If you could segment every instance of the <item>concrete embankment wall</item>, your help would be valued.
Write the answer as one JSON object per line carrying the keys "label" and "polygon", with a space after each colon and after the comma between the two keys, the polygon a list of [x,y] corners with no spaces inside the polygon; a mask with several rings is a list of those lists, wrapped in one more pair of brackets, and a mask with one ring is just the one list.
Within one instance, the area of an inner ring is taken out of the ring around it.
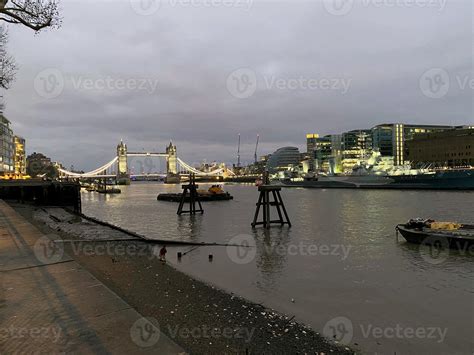
{"label": "concrete embankment wall", "polygon": [[66,182],[31,180],[17,180],[15,181],[4,181],[0,182],[0,199],[7,200],[11,200],[28,203],[33,203],[37,205],[59,206],[69,207],[80,213],[81,207],[80,186],[78,183]]}

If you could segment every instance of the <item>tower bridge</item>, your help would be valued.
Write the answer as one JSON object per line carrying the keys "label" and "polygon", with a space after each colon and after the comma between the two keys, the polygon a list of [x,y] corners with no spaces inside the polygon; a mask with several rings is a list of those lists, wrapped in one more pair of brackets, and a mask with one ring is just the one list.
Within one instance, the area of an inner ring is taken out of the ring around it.
{"label": "tower bridge", "polygon": [[[83,179],[102,179],[111,178],[116,179],[117,184],[129,184],[132,177],[148,176],[157,176],[164,177],[166,182],[179,182],[181,176],[189,175],[191,173],[195,174],[197,177],[216,178],[231,176],[235,175],[232,171],[228,169],[223,165],[211,171],[201,171],[193,167],[182,160],[177,156],[177,148],[171,142],[166,148],[164,153],[158,152],[129,152],[127,146],[122,140],[117,146],[116,155],[111,161],[91,171],[83,173],[79,173],[59,168],[60,179],[68,178]],[[164,158],[166,161],[166,171],[162,173],[148,173],[134,174],[130,172],[129,165],[129,158],[136,158],[134,157],[157,158]]]}

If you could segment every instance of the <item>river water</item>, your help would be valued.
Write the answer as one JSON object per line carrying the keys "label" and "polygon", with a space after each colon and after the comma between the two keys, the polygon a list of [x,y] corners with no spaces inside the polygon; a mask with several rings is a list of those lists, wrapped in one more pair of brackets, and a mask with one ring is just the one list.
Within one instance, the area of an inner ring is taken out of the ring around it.
{"label": "river water", "polygon": [[[195,277],[289,315],[323,333],[366,353],[379,354],[472,354],[474,350],[474,252],[468,251],[433,252],[428,247],[406,244],[402,238],[396,239],[394,227],[414,216],[474,223],[474,193],[458,192],[315,189],[283,189],[282,193],[293,227],[273,227],[269,230],[251,228],[258,192],[253,185],[224,185],[235,198],[231,201],[203,203],[205,214],[176,216],[177,203],[157,201],[158,192],[180,192],[180,186],[147,182],[121,186],[122,194],[110,195],[82,192],[83,212],[142,234],[150,238],[248,244],[249,248],[227,247],[200,247],[189,252],[178,262],[176,251],[189,251],[192,247],[169,248],[168,260],[181,270]],[[208,255],[213,253],[213,260],[209,261]]]}

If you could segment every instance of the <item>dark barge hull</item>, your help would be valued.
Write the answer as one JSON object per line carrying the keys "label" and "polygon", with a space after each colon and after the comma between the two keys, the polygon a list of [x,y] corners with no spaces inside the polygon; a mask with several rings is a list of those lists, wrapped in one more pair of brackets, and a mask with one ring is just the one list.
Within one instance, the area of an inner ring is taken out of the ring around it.
{"label": "dark barge hull", "polygon": [[[225,194],[213,194],[199,195],[199,199],[201,202],[212,201],[221,201],[232,200],[233,196],[228,193],[223,193]],[[182,197],[182,193],[162,193],[157,196],[157,200],[163,201],[176,202],[180,202]],[[189,202],[190,198],[189,199],[189,195],[186,195],[185,200],[185,202]]]}
{"label": "dark barge hull", "polygon": [[474,190],[474,169],[467,169],[465,170],[453,170],[439,171],[434,174],[408,175],[404,175],[385,177],[381,177],[378,182],[371,182],[370,177],[364,176],[354,176],[349,179],[326,179],[297,181],[281,180],[282,186],[289,187],[322,188],[328,189],[331,188],[364,189],[382,189],[405,190]]}
{"label": "dark barge hull", "polygon": [[474,226],[466,226],[459,230],[449,231],[428,231],[424,228],[418,228],[408,227],[404,224],[400,224],[396,228],[399,233],[404,237],[407,242],[418,244],[422,244],[440,247],[448,247],[454,249],[465,249],[474,246]]}

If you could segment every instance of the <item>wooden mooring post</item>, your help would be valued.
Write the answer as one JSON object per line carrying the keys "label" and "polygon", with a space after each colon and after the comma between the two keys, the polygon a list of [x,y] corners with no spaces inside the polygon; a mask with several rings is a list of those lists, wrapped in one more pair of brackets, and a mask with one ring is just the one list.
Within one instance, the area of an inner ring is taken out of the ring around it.
{"label": "wooden mooring post", "polygon": [[[196,212],[204,213],[197,191],[198,185],[195,184],[195,174],[190,174],[189,181],[188,185],[182,185],[183,191],[179,205],[178,209],[177,214],[180,215],[184,213],[196,214]],[[184,205],[186,197],[189,192],[189,210],[183,210]],[[200,209],[196,209],[196,202],[198,203]]]}
{"label": "wooden mooring post", "polygon": [[[259,186],[258,189],[260,193],[258,200],[256,204],[256,209],[253,222],[251,224],[253,228],[258,225],[262,225],[266,228],[270,228],[270,224],[279,224],[282,226],[287,223],[290,228],[292,226],[289,218],[280,193],[281,188],[276,186],[271,186],[269,183],[268,174],[264,174],[263,181],[263,185]],[[272,220],[271,218],[270,209],[271,205],[275,207],[278,215],[278,219]],[[259,213],[262,207],[262,221],[258,221]],[[272,202],[270,196],[274,197]]]}

